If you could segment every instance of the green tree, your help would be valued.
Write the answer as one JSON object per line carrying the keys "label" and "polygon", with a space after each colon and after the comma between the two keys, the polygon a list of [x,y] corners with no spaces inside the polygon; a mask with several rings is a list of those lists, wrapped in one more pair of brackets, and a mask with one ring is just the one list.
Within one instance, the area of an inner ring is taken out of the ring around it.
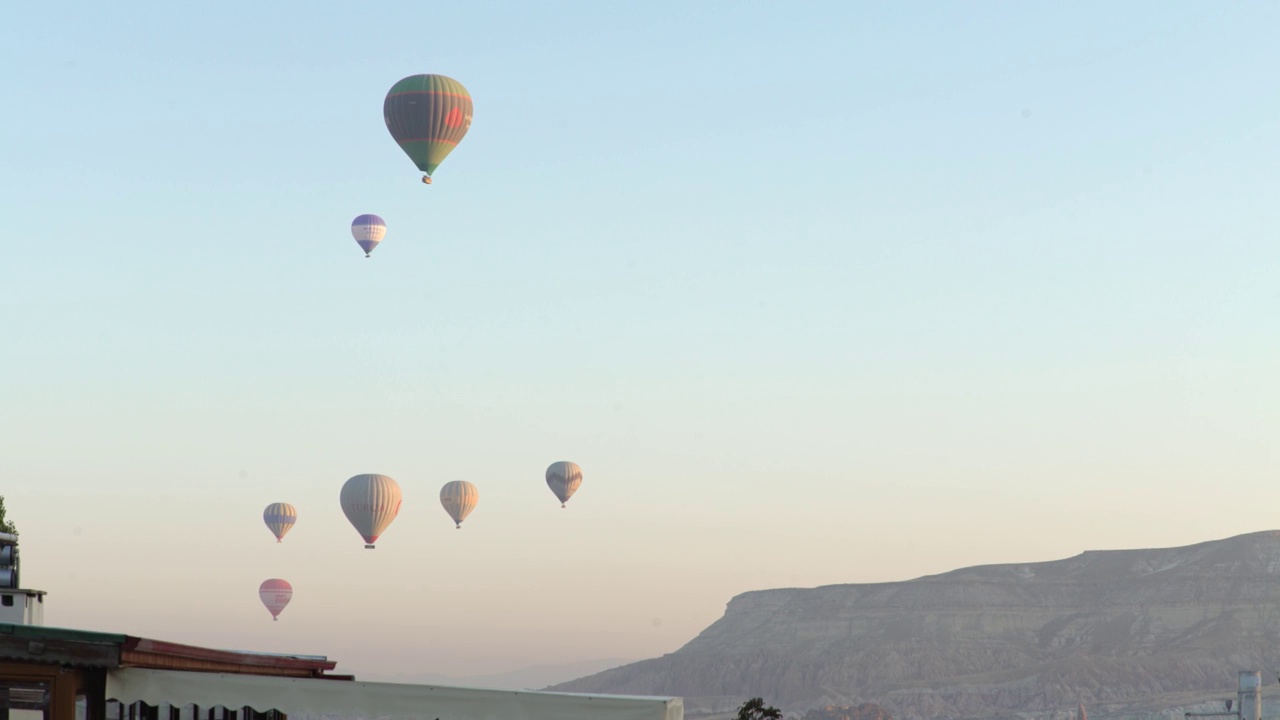
{"label": "green tree", "polygon": [[782,716],[781,711],[774,707],[765,705],[762,698],[756,697],[747,701],[740,706],[737,713],[737,720],[781,720]]}
{"label": "green tree", "polygon": [[3,495],[0,495],[0,532],[17,535],[18,531],[13,523],[6,518],[6,509]]}

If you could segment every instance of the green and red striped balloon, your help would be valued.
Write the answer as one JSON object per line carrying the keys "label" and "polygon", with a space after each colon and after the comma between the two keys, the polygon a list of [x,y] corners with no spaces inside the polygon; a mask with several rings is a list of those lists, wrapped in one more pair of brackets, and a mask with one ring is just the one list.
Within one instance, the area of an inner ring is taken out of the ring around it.
{"label": "green and red striped balloon", "polygon": [[473,106],[470,94],[462,84],[446,76],[430,74],[408,76],[392,86],[384,101],[384,118],[389,131],[401,148],[424,174],[423,183],[430,183],[432,174],[466,134],[472,121]]}

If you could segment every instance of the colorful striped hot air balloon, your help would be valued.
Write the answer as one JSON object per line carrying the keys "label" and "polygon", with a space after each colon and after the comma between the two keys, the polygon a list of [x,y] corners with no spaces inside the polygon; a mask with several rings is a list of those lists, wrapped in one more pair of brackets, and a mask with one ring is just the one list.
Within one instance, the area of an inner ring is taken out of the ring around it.
{"label": "colorful striped hot air balloon", "polygon": [[463,138],[471,125],[473,110],[472,98],[464,86],[453,78],[432,74],[421,74],[403,78],[390,89],[384,101],[384,120],[391,135],[424,175],[423,182],[430,185],[432,174]]}
{"label": "colorful striped hot air balloon", "polygon": [[582,484],[583,476],[581,468],[574,463],[566,461],[558,461],[549,466],[546,472],[546,481],[551,490],[561,502],[563,508],[570,498]]}
{"label": "colorful striped hot air balloon", "polygon": [[371,214],[362,214],[354,219],[351,226],[351,230],[353,237],[368,257],[374,249],[386,235],[386,225],[381,217]]}
{"label": "colorful striped hot air balloon", "polygon": [[291,504],[278,502],[268,505],[263,512],[263,518],[266,525],[277,538],[277,542],[281,542],[283,538],[295,524],[297,519],[297,511]]}
{"label": "colorful striped hot air balloon", "polygon": [[293,592],[291,584],[283,579],[269,579],[261,583],[259,590],[260,600],[272,615],[274,621],[278,621],[278,616],[290,602]]}
{"label": "colorful striped hot air balloon", "polygon": [[440,500],[445,510],[456,523],[456,527],[460,529],[461,522],[474,510],[478,503],[479,493],[475,485],[465,481],[452,481],[443,486],[440,493]]}
{"label": "colorful striped hot air balloon", "polygon": [[366,543],[365,549],[374,549],[374,543],[396,517],[401,505],[401,490],[397,482],[388,476],[377,474],[362,474],[350,478],[341,489],[340,500],[345,515]]}

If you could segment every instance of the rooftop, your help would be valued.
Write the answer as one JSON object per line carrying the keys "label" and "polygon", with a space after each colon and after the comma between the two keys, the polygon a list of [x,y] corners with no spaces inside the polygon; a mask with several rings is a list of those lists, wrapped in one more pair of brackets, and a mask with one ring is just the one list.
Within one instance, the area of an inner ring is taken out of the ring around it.
{"label": "rooftop", "polygon": [[327,675],[337,664],[323,656],[281,654],[214,649],[118,634],[50,627],[0,623],[0,659],[86,667],[117,668],[124,667],[296,677],[328,678],[351,680],[351,676]]}

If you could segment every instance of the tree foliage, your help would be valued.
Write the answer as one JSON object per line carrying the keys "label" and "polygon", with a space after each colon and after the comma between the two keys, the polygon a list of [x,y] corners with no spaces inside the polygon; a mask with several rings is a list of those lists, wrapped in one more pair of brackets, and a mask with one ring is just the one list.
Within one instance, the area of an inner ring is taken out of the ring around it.
{"label": "tree foliage", "polygon": [[762,698],[756,697],[747,701],[740,706],[737,713],[737,720],[781,720],[782,716],[781,711],[774,707],[765,705]]}
{"label": "tree foliage", "polygon": [[0,495],[0,532],[17,535],[18,533],[15,525],[7,519],[6,513],[6,509],[3,495]]}

